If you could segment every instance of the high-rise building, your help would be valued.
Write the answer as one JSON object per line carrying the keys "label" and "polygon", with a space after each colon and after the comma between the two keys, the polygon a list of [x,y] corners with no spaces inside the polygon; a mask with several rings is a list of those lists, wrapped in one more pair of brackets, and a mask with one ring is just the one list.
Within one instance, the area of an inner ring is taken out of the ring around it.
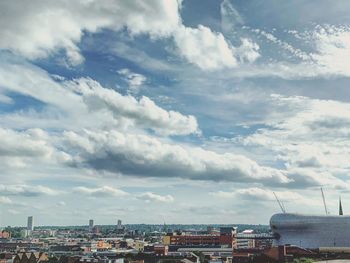
{"label": "high-rise building", "polygon": [[89,230],[91,231],[93,229],[94,225],[94,221],[95,220],[91,219],[89,221]]}
{"label": "high-rise building", "polygon": [[27,230],[29,231],[33,231],[34,229],[34,221],[33,216],[29,216],[27,220]]}
{"label": "high-rise building", "polygon": [[122,225],[122,221],[119,219],[118,218],[117,225],[117,229],[119,230],[123,228]]}

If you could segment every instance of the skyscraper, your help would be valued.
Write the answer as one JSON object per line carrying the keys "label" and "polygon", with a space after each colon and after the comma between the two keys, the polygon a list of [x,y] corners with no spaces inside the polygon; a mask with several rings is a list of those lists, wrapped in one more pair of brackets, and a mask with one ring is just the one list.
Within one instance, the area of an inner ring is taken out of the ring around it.
{"label": "skyscraper", "polygon": [[118,218],[117,225],[117,229],[120,230],[122,229],[122,221],[119,219]]}
{"label": "skyscraper", "polygon": [[33,231],[34,227],[34,221],[33,216],[29,216],[27,220],[27,230],[29,231]]}
{"label": "skyscraper", "polygon": [[94,225],[94,221],[95,220],[91,219],[89,221],[89,230],[91,231],[93,229]]}

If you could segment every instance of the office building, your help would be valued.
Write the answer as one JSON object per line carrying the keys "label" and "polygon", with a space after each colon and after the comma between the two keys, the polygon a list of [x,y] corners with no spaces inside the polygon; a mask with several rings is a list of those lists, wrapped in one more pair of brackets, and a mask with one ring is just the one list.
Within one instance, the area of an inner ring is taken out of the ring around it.
{"label": "office building", "polygon": [[27,230],[29,231],[33,231],[34,229],[34,221],[33,216],[29,216],[27,220]]}
{"label": "office building", "polygon": [[94,221],[95,220],[91,219],[89,221],[89,230],[91,231],[93,229],[94,225]]}

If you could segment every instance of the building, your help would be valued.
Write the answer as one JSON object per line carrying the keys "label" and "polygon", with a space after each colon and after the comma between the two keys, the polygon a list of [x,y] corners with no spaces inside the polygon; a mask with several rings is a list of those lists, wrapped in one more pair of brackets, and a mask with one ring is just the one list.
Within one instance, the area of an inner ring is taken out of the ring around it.
{"label": "building", "polygon": [[27,219],[27,230],[29,231],[33,231],[34,229],[34,221],[33,216],[29,216]]}
{"label": "building", "polygon": [[159,255],[166,256],[168,253],[168,246],[164,245],[161,245],[158,244],[154,245],[154,251],[155,255]]}
{"label": "building", "polygon": [[135,249],[140,252],[144,252],[145,248],[145,242],[140,240],[136,240],[135,243]]}
{"label": "building", "polygon": [[95,220],[91,219],[89,221],[89,231],[93,231],[92,230],[94,226],[94,221]]}
{"label": "building", "polygon": [[44,262],[48,261],[48,256],[46,253],[40,252],[33,252],[29,253],[21,252],[23,253],[19,253],[14,257],[13,262],[14,263],[37,263]]}
{"label": "building", "polygon": [[240,233],[237,234],[237,249],[245,249],[254,248],[255,246],[254,231],[252,230],[245,230]]}
{"label": "building", "polygon": [[225,246],[233,248],[236,248],[237,246],[237,241],[236,237],[237,233],[237,228],[235,227],[220,227],[220,244],[221,246]]}
{"label": "building", "polygon": [[118,230],[122,230],[123,229],[122,222],[120,219],[118,219],[117,224],[117,228]]}
{"label": "building", "polygon": [[270,220],[270,226],[274,236],[273,246],[292,245],[310,249],[315,249],[327,247],[350,247],[350,216],[334,215],[328,215],[320,216],[284,213],[273,215]]}
{"label": "building", "polygon": [[221,227],[219,233],[215,234],[182,234],[170,233],[166,234],[163,238],[163,245],[189,246],[211,246],[232,247],[236,247],[236,228],[232,227]]}

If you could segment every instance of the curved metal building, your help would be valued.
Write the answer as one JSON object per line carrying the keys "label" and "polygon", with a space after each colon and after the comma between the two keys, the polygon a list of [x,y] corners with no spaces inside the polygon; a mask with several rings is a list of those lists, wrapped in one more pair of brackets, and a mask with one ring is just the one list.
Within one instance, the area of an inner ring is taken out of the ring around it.
{"label": "curved metal building", "polygon": [[280,245],[286,245],[288,244],[311,249],[316,249],[322,247],[350,247],[350,216],[339,216],[329,215],[321,216],[284,213],[272,215],[270,222],[270,226],[275,238],[273,245],[277,246]]}

